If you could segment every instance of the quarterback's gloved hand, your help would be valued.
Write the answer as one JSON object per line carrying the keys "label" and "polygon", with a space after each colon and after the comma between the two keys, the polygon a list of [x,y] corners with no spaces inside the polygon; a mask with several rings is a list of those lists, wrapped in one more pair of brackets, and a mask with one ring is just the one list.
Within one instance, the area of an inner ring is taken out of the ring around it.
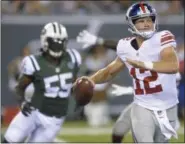
{"label": "quarterback's gloved hand", "polygon": [[133,88],[131,87],[127,87],[114,84],[112,84],[113,90],[111,92],[112,95],[117,96],[125,95],[129,94],[133,94]]}
{"label": "quarterback's gloved hand", "polygon": [[92,34],[86,30],[84,30],[80,32],[76,39],[77,42],[82,44],[83,45],[82,48],[85,49],[86,49],[94,45],[99,45],[103,44],[104,41],[103,38],[98,37]]}
{"label": "quarterback's gloved hand", "polygon": [[30,116],[28,115],[31,114],[32,110],[34,110],[34,108],[32,106],[30,102],[24,101],[23,101],[21,105],[21,109],[22,113],[26,116]]}

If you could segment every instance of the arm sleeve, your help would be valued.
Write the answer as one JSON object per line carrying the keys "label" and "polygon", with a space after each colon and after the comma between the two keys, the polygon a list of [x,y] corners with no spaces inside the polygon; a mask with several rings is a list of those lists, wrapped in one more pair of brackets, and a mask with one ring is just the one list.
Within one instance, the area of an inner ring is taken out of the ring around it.
{"label": "arm sleeve", "polygon": [[123,48],[124,44],[124,40],[122,39],[120,40],[119,41],[117,45],[116,52],[118,57],[124,62],[126,61],[126,53],[124,51],[124,46]]}
{"label": "arm sleeve", "polygon": [[27,56],[22,60],[21,67],[21,74],[29,75],[33,75],[35,71],[35,70],[33,66],[32,62],[29,56]]}
{"label": "arm sleeve", "polygon": [[166,30],[167,31],[163,31],[160,38],[160,47],[161,51],[165,48],[172,46],[172,47],[176,48],[177,44],[176,43],[175,37],[171,32]]}
{"label": "arm sleeve", "polygon": [[82,58],[80,54],[76,49],[72,49],[73,53],[77,63],[77,64],[79,68],[82,63]]}

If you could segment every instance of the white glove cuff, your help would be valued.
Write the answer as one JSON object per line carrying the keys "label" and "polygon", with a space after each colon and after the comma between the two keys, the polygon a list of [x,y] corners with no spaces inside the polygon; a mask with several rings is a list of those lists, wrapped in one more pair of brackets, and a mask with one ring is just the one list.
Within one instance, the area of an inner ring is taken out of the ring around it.
{"label": "white glove cuff", "polygon": [[153,68],[153,62],[144,62],[145,67],[150,70],[154,69]]}

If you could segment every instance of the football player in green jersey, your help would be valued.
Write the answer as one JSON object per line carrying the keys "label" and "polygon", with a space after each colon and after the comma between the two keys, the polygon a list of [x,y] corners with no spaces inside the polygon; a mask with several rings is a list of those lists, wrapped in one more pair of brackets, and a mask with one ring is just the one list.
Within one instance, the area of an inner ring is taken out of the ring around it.
{"label": "football player in green jersey", "polygon": [[[52,142],[60,130],[65,118],[67,112],[68,104],[68,100],[71,93],[72,83],[75,81],[79,67],[81,63],[81,57],[79,53],[74,49],[67,49],[66,47],[68,36],[66,28],[62,25],[56,22],[52,22],[45,25],[41,32],[41,53],[37,55],[31,55],[24,58],[22,62],[22,73],[16,88],[17,97],[21,106],[21,110],[15,117],[10,124],[5,134],[3,142],[9,143],[16,142],[23,142],[26,137],[28,142]],[[24,96],[25,88],[32,82],[35,90],[31,102],[26,101]]]}

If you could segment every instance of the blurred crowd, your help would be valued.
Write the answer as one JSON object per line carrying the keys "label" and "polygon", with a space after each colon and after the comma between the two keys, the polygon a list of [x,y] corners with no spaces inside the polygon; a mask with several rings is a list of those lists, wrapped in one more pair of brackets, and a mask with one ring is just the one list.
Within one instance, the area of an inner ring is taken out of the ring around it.
{"label": "blurred crowd", "polygon": [[[49,1],[45,1],[41,0],[33,1],[13,0],[6,0],[8,1],[3,1],[1,2],[2,10],[2,14],[14,14],[35,15],[56,15],[69,14],[67,15],[74,14],[120,14],[125,12],[130,5],[139,0],[126,1],[128,0],[114,0],[94,1],[89,0],[79,1]],[[154,1],[150,0],[149,3],[155,7],[157,11],[160,15],[167,15],[172,14],[176,15],[183,14],[184,6],[184,0]]]}

